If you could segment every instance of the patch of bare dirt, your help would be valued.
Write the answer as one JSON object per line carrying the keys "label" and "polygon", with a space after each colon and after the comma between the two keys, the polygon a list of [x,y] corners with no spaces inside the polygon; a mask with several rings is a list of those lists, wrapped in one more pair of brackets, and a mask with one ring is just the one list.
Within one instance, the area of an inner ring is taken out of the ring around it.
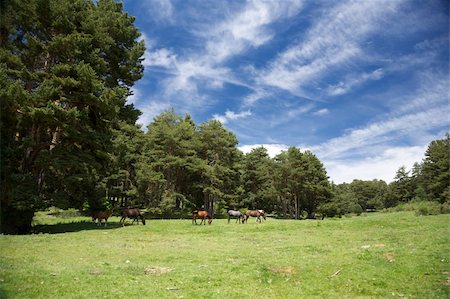
{"label": "patch of bare dirt", "polygon": [[386,259],[387,260],[391,263],[395,261],[395,257],[394,253],[390,252],[388,252],[384,254],[384,256]]}
{"label": "patch of bare dirt", "polygon": [[441,282],[441,284],[446,286],[450,286],[450,276],[448,279]]}
{"label": "patch of bare dirt", "polygon": [[147,266],[146,268],[145,266],[144,273],[147,275],[159,275],[169,273],[174,270],[171,268],[165,267],[151,266]]}
{"label": "patch of bare dirt", "polygon": [[296,271],[293,267],[287,266],[273,266],[268,268],[271,271],[282,276],[288,276],[292,275],[296,273]]}

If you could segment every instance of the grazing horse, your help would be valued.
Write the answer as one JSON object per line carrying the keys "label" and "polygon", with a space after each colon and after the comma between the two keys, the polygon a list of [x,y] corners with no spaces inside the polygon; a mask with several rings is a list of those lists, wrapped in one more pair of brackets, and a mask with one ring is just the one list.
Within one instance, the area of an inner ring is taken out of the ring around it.
{"label": "grazing horse", "polygon": [[246,217],[244,221],[247,222],[249,217],[252,216],[252,217],[256,217],[256,222],[260,222],[261,224],[262,220],[261,217],[263,217],[265,221],[266,219],[266,218],[264,210],[248,210],[246,213]]}
{"label": "grazing horse", "polygon": [[200,226],[203,222],[204,226],[206,223],[206,218],[208,218],[208,224],[211,224],[212,222],[212,218],[208,212],[203,210],[196,210],[192,212],[192,224],[197,224],[196,219],[201,219]]}
{"label": "grazing horse", "polygon": [[138,208],[127,208],[129,207],[122,209],[122,219],[118,222],[123,224],[121,225],[124,226],[124,222],[127,217],[129,218],[133,218],[133,220],[132,224],[134,224],[135,221],[139,222],[139,218],[140,218],[144,226],[145,224],[145,219],[144,217]]}
{"label": "grazing horse", "polygon": [[98,220],[97,225],[101,225],[103,219],[105,228],[107,225],[107,221],[110,216],[111,218],[112,212],[112,210],[109,211],[98,211],[93,213],[92,220],[95,223],[98,218]]}
{"label": "grazing horse", "polygon": [[244,223],[245,215],[239,211],[234,210],[230,210],[227,212],[228,216],[228,223],[230,223],[231,216],[232,217],[236,217],[236,224],[239,220],[240,224],[242,220],[242,223]]}

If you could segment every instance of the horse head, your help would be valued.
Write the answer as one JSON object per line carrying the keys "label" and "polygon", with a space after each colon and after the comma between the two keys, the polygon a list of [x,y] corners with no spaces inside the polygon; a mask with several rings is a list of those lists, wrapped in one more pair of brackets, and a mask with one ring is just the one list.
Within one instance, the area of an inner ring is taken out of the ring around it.
{"label": "horse head", "polygon": [[259,210],[259,211],[261,215],[264,219],[265,220],[266,220],[266,216],[264,210]]}

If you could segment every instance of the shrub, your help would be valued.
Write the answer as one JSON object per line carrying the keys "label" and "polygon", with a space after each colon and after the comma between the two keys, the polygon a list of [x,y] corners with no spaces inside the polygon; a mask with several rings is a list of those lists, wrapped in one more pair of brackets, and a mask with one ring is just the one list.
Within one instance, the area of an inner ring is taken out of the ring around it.
{"label": "shrub", "polygon": [[441,214],[450,214],[450,203],[448,202],[443,202],[445,203],[441,204],[440,211]]}
{"label": "shrub", "polygon": [[414,212],[418,216],[435,215],[442,214],[446,214],[450,213],[450,205],[448,201],[442,204],[438,202],[434,201],[423,201],[413,200],[409,202],[402,204],[396,206],[385,210],[387,212],[392,212],[409,211]]}
{"label": "shrub", "polygon": [[435,202],[422,202],[418,203],[415,213],[417,216],[436,215],[440,214],[440,204]]}

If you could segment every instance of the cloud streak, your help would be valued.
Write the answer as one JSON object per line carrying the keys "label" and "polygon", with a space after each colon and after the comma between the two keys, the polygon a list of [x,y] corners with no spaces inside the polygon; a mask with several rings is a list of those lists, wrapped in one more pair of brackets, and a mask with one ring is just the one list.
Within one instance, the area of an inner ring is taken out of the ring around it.
{"label": "cloud streak", "polygon": [[[321,16],[307,33],[305,39],[296,43],[280,54],[262,71],[257,79],[259,84],[273,86],[307,98],[313,97],[307,90],[314,80],[319,80],[338,67],[351,63],[355,60],[365,59],[365,52],[362,45],[370,34],[376,31],[385,18],[395,12],[401,1],[393,1],[383,2],[382,6],[376,1],[348,1],[333,7]],[[359,79],[345,88],[335,89],[335,94],[341,94],[348,91],[350,87],[361,83],[365,80],[373,78],[376,73]]]}
{"label": "cloud streak", "polygon": [[228,110],[227,110],[224,115],[214,114],[213,118],[216,120],[220,121],[223,124],[225,124],[229,122],[229,121],[233,121],[238,119],[245,118],[252,115],[251,111],[250,110],[244,111],[238,113]]}

